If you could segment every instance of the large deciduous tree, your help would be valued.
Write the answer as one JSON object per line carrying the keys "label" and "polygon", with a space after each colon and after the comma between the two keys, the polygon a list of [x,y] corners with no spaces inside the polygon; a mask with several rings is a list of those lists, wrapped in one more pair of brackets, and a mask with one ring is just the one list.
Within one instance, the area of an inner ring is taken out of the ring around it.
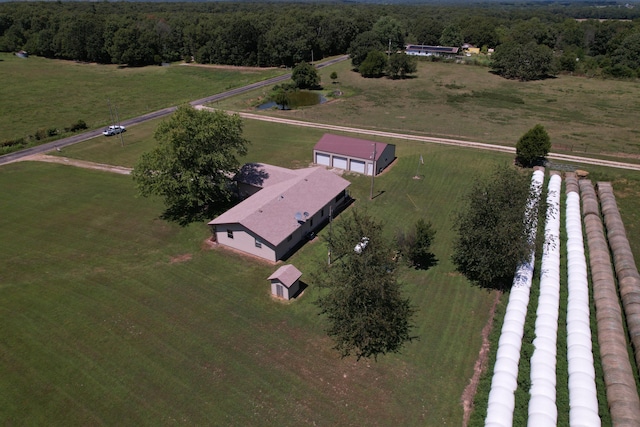
{"label": "large deciduous tree", "polygon": [[537,212],[527,208],[531,188],[528,175],[523,173],[512,167],[504,165],[495,168],[491,175],[477,178],[465,198],[463,207],[458,213],[454,223],[455,237],[452,259],[456,269],[471,281],[482,287],[502,290],[510,288],[517,266],[521,263],[527,261],[535,244],[529,237],[537,222]]}
{"label": "large deciduous tree", "polygon": [[304,61],[302,61],[294,67],[291,78],[294,82],[297,88],[304,89],[313,89],[318,87],[320,83],[320,78],[315,67],[312,65]]}
{"label": "large deciduous tree", "polygon": [[388,16],[381,16],[372,27],[372,31],[378,34],[381,44],[392,51],[396,51],[404,48],[404,31],[399,21],[392,17]]}
{"label": "large deciduous tree", "polygon": [[375,50],[381,52],[385,51],[385,47],[381,42],[378,34],[373,31],[365,31],[365,32],[358,34],[349,47],[349,52],[353,67],[357,70],[359,70],[359,66],[364,62],[370,51]]}
{"label": "large deciduous tree", "polygon": [[549,47],[531,42],[524,45],[514,42],[508,42],[498,46],[493,56],[492,67],[496,73],[506,78],[524,81],[539,79],[546,77],[552,72],[552,52]]}
{"label": "large deciduous tree", "polygon": [[399,78],[404,79],[409,74],[414,74],[417,70],[417,57],[407,55],[403,53],[395,53],[389,56],[389,60],[387,66],[387,71],[388,75],[392,78]]}
{"label": "large deciduous tree", "polygon": [[440,38],[440,45],[445,46],[460,47],[464,42],[463,34],[460,28],[457,24],[451,24],[445,27]]}
{"label": "large deciduous tree", "polygon": [[551,148],[551,141],[548,134],[542,125],[537,124],[520,138],[516,146],[516,161],[523,166],[531,166],[536,164],[545,159]]}
{"label": "large deciduous tree", "polygon": [[409,299],[403,296],[397,277],[393,246],[383,237],[381,224],[365,214],[354,210],[353,214],[339,221],[331,241],[333,253],[337,258],[330,266],[323,266],[315,275],[322,293],[316,302],[328,322],[327,334],[335,341],[335,348],[344,357],[355,355],[358,359],[399,352],[405,343],[416,338],[411,335],[412,321],[415,310],[410,303]]}
{"label": "large deciduous tree", "polygon": [[379,77],[383,75],[385,70],[387,66],[387,56],[383,52],[376,50],[371,50],[367,55],[366,59],[360,64],[359,68],[360,74],[364,77]]}
{"label": "large deciduous tree", "polygon": [[248,142],[242,135],[242,121],[238,115],[229,115],[223,111],[197,110],[190,106],[181,106],[170,119],[163,121],[158,127],[154,135],[159,144],[153,151],[143,154],[133,171],[132,176],[142,197],[159,196],[164,199],[166,208],[163,218],[185,225],[192,222],[209,219],[228,206],[233,194],[230,185],[230,177],[240,166],[238,156],[246,155]]}

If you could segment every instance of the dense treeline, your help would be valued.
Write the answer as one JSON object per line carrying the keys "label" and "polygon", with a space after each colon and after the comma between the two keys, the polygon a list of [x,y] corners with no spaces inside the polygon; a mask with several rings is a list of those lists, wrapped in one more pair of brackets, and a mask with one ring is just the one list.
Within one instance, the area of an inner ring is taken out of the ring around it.
{"label": "dense treeline", "polygon": [[259,66],[291,66],[301,61],[309,61],[347,52],[365,56],[368,49],[402,48],[405,43],[438,45],[467,43],[490,49],[506,44],[509,52],[519,51],[517,46],[529,46],[525,50],[553,60],[546,71],[576,71],[594,75],[600,73],[633,77],[640,71],[640,25],[634,20],[640,16],[640,9],[611,3],[600,6],[590,3],[563,4],[557,3],[506,3],[391,5],[312,3],[205,3],[71,2],[21,2],[17,3],[0,3],[0,51],[11,52],[22,50],[45,57],[139,66],[179,60],[194,60],[201,63]]}

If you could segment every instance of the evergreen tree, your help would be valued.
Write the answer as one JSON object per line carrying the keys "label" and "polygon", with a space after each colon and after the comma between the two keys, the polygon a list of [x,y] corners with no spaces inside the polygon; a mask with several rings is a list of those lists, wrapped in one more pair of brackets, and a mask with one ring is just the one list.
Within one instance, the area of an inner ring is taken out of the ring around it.
{"label": "evergreen tree", "polygon": [[516,146],[516,161],[523,166],[532,166],[544,160],[551,148],[551,142],[548,134],[542,125],[537,124],[520,138]]}

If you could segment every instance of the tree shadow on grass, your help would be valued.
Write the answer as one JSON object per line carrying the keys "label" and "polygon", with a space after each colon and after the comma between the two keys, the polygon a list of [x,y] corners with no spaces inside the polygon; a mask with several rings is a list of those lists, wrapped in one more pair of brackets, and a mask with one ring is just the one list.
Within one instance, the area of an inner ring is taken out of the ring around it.
{"label": "tree shadow on grass", "polygon": [[414,261],[412,267],[416,270],[420,270],[425,271],[437,265],[439,261],[434,253],[429,253],[419,258]]}

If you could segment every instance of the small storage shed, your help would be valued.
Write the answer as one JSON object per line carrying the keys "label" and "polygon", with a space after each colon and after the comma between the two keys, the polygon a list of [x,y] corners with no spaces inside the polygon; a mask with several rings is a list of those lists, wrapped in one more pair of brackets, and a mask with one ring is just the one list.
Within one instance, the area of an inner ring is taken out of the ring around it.
{"label": "small storage shed", "polygon": [[302,274],[294,265],[284,265],[274,272],[268,279],[271,283],[271,291],[273,296],[287,300],[291,299],[300,289],[300,285],[299,280]]}
{"label": "small storage shed", "polygon": [[374,170],[376,175],[382,172],[395,158],[395,145],[349,137],[330,134],[325,134],[316,144],[314,148],[313,159],[314,163],[322,165],[367,175],[371,175]]}

